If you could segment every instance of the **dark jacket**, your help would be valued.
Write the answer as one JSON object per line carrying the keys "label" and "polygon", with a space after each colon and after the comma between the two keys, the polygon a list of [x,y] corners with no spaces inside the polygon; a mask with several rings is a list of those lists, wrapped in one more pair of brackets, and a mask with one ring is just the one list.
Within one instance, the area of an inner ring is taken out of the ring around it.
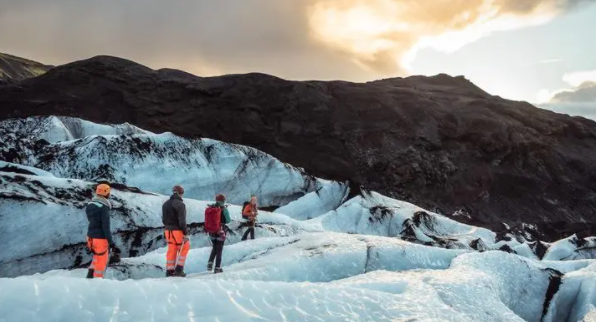
{"label": "dark jacket", "polygon": [[108,240],[109,244],[113,244],[110,226],[110,217],[111,203],[106,199],[102,197],[95,197],[86,207],[86,212],[89,223],[87,236],[91,238],[104,239]]}
{"label": "dark jacket", "polygon": [[165,202],[162,207],[162,221],[164,225],[166,230],[181,230],[185,236],[187,233],[186,208],[181,197],[177,194],[173,194],[168,201]]}

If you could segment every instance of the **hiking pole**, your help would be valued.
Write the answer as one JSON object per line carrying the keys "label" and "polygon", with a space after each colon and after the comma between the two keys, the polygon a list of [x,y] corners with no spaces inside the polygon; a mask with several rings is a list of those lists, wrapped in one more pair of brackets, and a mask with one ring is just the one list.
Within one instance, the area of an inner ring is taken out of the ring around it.
{"label": "hiking pole", "polygon": [[180,254],[183,248],[186,241],[186,240],[184,237],[183,240],[181,244],[180,249],[177,253],[175,265],[176,268],[178,266],[178,262]]}

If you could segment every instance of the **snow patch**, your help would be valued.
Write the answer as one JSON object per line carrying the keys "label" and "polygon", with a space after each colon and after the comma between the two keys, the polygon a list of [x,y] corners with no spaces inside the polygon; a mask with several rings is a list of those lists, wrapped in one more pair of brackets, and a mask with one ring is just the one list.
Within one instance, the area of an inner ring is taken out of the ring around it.
{"label": "snow patch", "polygon": [[46,171],[33,167],[26,166],[19,164],[12,163],[3,161],[0,161],[0,172],[16,173],[23,174],[40,176],[47,177],[54,177],[54,175]]}

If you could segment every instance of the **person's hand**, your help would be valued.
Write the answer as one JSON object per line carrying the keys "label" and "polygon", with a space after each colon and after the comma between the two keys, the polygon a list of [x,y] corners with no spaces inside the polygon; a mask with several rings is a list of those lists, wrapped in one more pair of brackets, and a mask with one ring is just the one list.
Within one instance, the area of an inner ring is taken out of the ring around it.
{"label": "person's hand", "polygon": [[189,236],[188,235],[184,235],[183,238],[184,241],[189,241]]}

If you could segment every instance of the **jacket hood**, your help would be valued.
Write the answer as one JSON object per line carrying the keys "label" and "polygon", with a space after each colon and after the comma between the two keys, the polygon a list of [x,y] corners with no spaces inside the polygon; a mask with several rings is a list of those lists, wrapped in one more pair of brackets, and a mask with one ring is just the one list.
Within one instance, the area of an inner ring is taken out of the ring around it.
{"label": "jacket hood", "polygon": [[106,206],[110,209],[112,208],[111,202],[107,199],[105,197],[99,196],[95,196],[92,200],[91,202],[93,203],[93,202],[102,204]]}

